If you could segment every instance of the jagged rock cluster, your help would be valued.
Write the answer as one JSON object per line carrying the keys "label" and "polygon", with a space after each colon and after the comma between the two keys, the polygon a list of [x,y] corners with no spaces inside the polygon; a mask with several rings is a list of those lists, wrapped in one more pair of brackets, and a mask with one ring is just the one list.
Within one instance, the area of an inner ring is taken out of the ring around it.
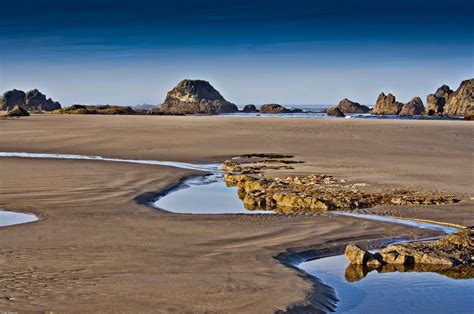
{"label": "jagged rock cluster", "polygon": [[[346,210],[372,207],[378,205],[409,205],[453,203],[459,201],[453,196],[435,192],[427,193],[405,189],[395,189],[386,191],[370,192],[362,190],[365,184],[357,183],[353,184],[329,175],[321,174],[281,178],[264,178],[262,171],[270,169],[274,170],[291,169],[292,160],[282,160],[277,157],[273,158],[267,157],[253,157],[239,157],[225,162],[221,168],[226,172],[224,177],[228,186],[238,186],[238,195],[248,210],[270,210],[287,213],[298,212],[310,212],[332,210]],[[265,158],[263,161],[258,158]]]}
{"label": "jagged rock cluster", "polygon": [[[379,269],[385,265],[385,271],[390,271],[391,267],[386,267],[386,265],[402,266],[411,265],[434,265],[441,266],[443,270],[461,265],[470,267],[474,266],[474,234],[472,228],[467,228],[455,233],[447,236],[437,241],[423,242],[414,242],[394,245],[390,245],[377,253],[371,253],[354,244],[348,245],[345,250],[345,255],[350,264],[363,266],[369,269]],[[359,279],[354,270],[351,270],[349,277]],[[474,272],[471,267],[469,273],[473,276]],[[346,269],[346,278],[349,272]]]}
{"label": "jagged rock cluster", "polygon": [[61,107],[60,103],[52,100],[51,98],[45,98],[47,97],[36,89],[31,90],[26,93],[23,91],[14,89],[4,93],[2,98],[0,100],[0,109],[5,110],[9,110],[17,105],[28,111],[50,111],[62,108]]}
{"label": "jagged rock cluster", "polygon": [[213,114],[238,112],[238,109],[236,105],[227,101],[209,82],[201,80],[191,80],[187,79],[182,81],[168,93],[164,102],[160,107],[160,111],[166,114]]}
{"label": "jagged rock cluster", "polygon": [[450,94],[446,101],[443,113],[449,116],[465,116],[474,114],[474,79],[470,79],[462,82],[457,90]]}
{"label": "jagged rock cluster", "polygon": [[386,95],[382,92],[378,97],[375,106],[371,112],[372,114],[387,115],[398,115],[402,109],[403,105],[404,104],[397,101],[396,102],[396,97],[390,93]]}
{"label": "jagged rock cluster", "polygon": [[62,109],[56,110],[52,113],[63,114],[87,114],[110,115],[131,115],[138,113],[130,107],[126,106],[101,105],[88,105],[90,106],[76,104],[69,107]]}

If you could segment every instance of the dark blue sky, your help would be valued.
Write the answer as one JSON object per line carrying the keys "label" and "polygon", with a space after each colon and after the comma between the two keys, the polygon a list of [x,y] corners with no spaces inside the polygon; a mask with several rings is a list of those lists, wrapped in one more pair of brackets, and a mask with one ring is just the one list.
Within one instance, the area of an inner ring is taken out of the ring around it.
{"label": "dark blue sky", "polygon": [[2,90],[14,87],[27,89],[37,87],[66,104],[75,103],[115,103],[119,104],[160,103],[166,92],[182,78],[200,78],[210,80],[229,100],[240,104],[269,102],[294,103],[334,103],[346,96],[370,105],[381,90],[395,93],[404,102],[415,96],[424,97],[445,82],[456,88],[460,81],[473,76],[474,5],[469,1],[421,1],[417,0],[387,1],[300,1],[247,1],[186,0],[174,1],[44,1],[17,0],[3,3],[0,21],[0,86]]}

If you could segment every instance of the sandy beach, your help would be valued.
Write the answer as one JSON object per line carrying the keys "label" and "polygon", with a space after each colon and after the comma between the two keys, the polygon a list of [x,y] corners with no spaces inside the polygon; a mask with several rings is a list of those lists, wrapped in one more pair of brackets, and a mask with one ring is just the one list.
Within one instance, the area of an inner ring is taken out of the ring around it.
{"label": "sandy beach", "polygon": [[[303,304],[315,284],[295,270],[283,266],[274,257],[288,249],[303,248],[330,249],[350,242],[397,236],[423,237],[431,232],[392,224],[345,217],[312,216],[226,215],[193,215],[168,213],[139,204],[136,200],[146,193],[158,193],[173,186],[183,177],[197,172],[166,167],[94,161],[52,160],[0,158],[0,208],[36,214],[42,218],[39,222],[0,228],[0,311],[34,311],[169,312],[254,312],[271,313],[295,304]],[[97,155],[108,157],[193,162],[221,162],[230,157],[247,153],[289,153],[305,163],[295,164],[295,169],[269,173],[273,175],[301,175],[324,173],[371,186],[389,188],[408,187],[426,191],[437,190],[456,195],[462,200],[459,204],[408,208],[379,207],[369,211],[458,224],[466,226],[474,224],[473,166],[474,126],[471,122],[333,119],[250,118],[223,116],[134,116],[34,115],[25,119],[0,120],[0,151]]]}

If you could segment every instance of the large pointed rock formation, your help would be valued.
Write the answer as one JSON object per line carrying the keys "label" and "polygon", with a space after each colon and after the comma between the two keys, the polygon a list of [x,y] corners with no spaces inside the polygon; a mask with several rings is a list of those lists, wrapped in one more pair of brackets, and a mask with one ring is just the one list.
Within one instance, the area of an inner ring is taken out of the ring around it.
{"label": "large pointed rock formation", "polygon": [[458,89],[449,96],[444,107],[443,115],[454,116],[466,116],[474,114],[474,78],[472,79],[466,80],[461,83]]}
{"label": "large pointed rock formation", "polygon": [[160,111],[166,114],[213,114],[238,112],[238,109],[236,105],[227,101],[209,82],[201,80],[191,80],[187,79],[182,81],[168,93],[164,102],[160,107]]}
{"label": "large pointed rock formation", "polygon": [[390,93],[386,95],[382,92],[378,97],[374,108],[371,112],[372,114],[385,115],[398,115],[403,107],[403,103],[397,102],[395,96]]}
{"label": "large pointed rock formation", "polygon": [[450,87],[446,85],[442,85],[442,86],[438,88],[436,92],[433,94],[429,94],[427,97],[427,104],[426,108],[427,114],[431,116],[434,115],[440,115],[443,113],[446,102],[449,97],[453,92],[450,88]]}

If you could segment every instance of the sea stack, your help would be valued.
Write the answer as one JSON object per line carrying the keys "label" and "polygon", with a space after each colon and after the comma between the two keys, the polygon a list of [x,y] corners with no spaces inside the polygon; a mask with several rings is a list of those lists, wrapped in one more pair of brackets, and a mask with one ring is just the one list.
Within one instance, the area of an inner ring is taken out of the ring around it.
{"label": "sea stack", "polygon": [[468,116],[474,114],[474,78],[466,80],[461,83],[458,89],[449,96],[444,107],[443,114],[450,116]]}
{"label": "sea stack", "polygon": [[167,96],[164,102],[160,107],[160,111],[166,114],[213,114],[238,112],[238,109],[236,105],[227,101],[209,82],[202,80],[193,80],[185,79],[178,84],[178,85],[168,92]]}
{"label": "sea stack", "polygon": [[395,96],[390,93],[386,95],[382,92],[378,97],[374,108],[371,112],[372,114],[385,115],[398,115],[402,109],[403,105],[403,103],[397,102]]}
{"label": "sea stack", "polygon": [[346,98],[342,100],[338,104],[337,108],[344,113],[356,113],[361,114],[368,113],[371,109],[368,107],[352,101]]}
{"label": "sea stack", "polygon": [[12,109],[16,105],[18,105],[24,109],[30,111],[36,110],[45,111],[51,111],[62,108],[59,102],[54,101],[50,98],[46,98],[46,96],[36,89],[31,90],[26,93],[23,91],[14,89],[4,93],[2,98],[0,101],[0,107],[4,110],[8,110]]}
{"label": "sea stack", "polygon": [[415,97],[407,103],[403,105],[403,106],[399,114],[401,116],[406,116],[423,115],[425,111],[425,109],[422,101],[420,97]]}
{"label": "sea stack", "polygon": [[440,115],[443,113],[446,102],[449,97],[453,92],[454,91],[450,89],[450,87],[446,85],[442,85],[442,86],[438,88],[436,92],[433,94],[429,94],[427,97],[427,105],[426,109],[427,113],[429,116],[436,115]]}

